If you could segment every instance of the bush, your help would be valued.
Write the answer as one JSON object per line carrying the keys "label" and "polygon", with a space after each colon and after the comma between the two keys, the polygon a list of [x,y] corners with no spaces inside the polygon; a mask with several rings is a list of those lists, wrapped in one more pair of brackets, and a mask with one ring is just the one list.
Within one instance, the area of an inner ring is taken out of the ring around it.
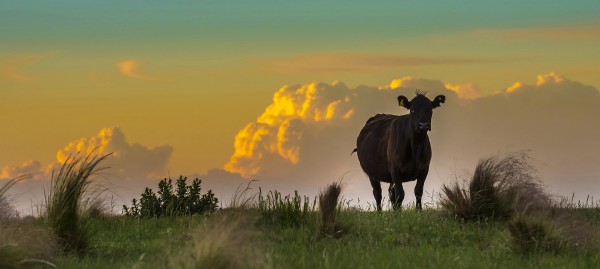
{"label": "bush", "polygon": [[460,219],[469,220],[498,219],[508,219],[516,212],[522,212],[547,207],[549,203],[549,197],[544,193],[541,185],[535,174],[535,170],[531,164],[530,158],[524,153],[512,153],[501,158],[496,156],[480,160],[470,181],[467,188],[457,183],[450,185],[443,185],[442,189],[443,193],[440,203],[443,208]]}
{"label": "bush", "polygon": [[193,180],[191,186],[186,183],[187,177],[180,176],[176,181],[176,189],[173,193],[172,179],[165,178],[159,182],[157,193],[154,193],[151,188],[146,188],[142,194],[140,200],[133,199],[131,208],[124,205],[123,209],[126,216],[147,217],[177,216],[201,214],[217,211],[218,205],[218,200],[210,190],[203,195],[200,195],[201,191],[201,180],[197,178]]}

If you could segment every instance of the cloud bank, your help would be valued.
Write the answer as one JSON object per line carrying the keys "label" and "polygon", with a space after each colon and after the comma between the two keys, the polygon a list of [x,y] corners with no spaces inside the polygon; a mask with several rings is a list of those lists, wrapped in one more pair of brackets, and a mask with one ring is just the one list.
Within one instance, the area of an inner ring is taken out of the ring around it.
{"label": "cloud bank", "polygon": [[[406,110],[397,106],[396,95],[414,96],[415,89],[428,90],[431,97],[441,93],[447,96],[447,102],[434,113],[431,137],[434,156],[426,186],[427,190],[439,190],[441,185],[474,168],[478,159],[494,154],[511,151],[529,151],[536,163],[544,182],[553,193],[568,195],[574,192],[578,195],[593,195],[600,198],[600,170],[595,161],[600,148],[600,125],[595,124],[600,113],[600,95],[597,89],[574,81],[553,72],[536,77],[534,83],[518,82],[491,95],[483,96],[477,86],[472,84],[454,84],[433,80],[405,77],[379,87],[360,86],[352,89],[340,82],[330,84],[314,82],[306,85],[284,86],[275,93],[273,101],[255,121],[247,124],[236,136],[234,144],[235,150],[224,170],[288,189],[303,189],[315,191],[329,182],[343,178],[347,185],[347,196],[355,195],[363,199],[372,199],[368,181],[360,169],[356,156],[350,156],[359,131],[369,117],[377,113],[405,114]],[[412,186],[409,182],[406,193],[412,193]]]}

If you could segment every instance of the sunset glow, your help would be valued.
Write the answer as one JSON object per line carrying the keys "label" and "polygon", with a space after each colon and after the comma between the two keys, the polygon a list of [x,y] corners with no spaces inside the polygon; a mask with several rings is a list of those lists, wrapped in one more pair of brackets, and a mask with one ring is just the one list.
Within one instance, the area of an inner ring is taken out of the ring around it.
{"label": "sunset glow", "polygon": [[[548,1],[470,3],[389,1],[377,3],[349,2],[198,1],[178,5],[137,1],[88,3],[67,1],[52,2],[8,1],[0,5],[0,181],[26,173],[34,178],[23,185],[23,194],[46,184],[52,169],[77,152],[115,153],[109,162],[111,178],[123,193],[138,192],[150,181],[181,174],[202,177],[217,191],[225,179],[208,175],[227,175],[230,184],[256,179],[269,186],[315,192],[331,181],[345,178],[348,195],[370,200],[369,185],[352,151],[356,146],[356,135],[369,117],[379,113],[407,114],[397,103],[398,94],[412,98],[416,89],[448,96],[447,102],[434,113],[431,134],[434,170],[425,188],[435,189],[459,172],[470,169],[479,158],[503,151],[530,150],[551,190],[556,194],[600,195],[598,160],[600,125],[594,123],[600,115],[600,1],[559,2]],[[560,180],[568,174],[571,181]]]}

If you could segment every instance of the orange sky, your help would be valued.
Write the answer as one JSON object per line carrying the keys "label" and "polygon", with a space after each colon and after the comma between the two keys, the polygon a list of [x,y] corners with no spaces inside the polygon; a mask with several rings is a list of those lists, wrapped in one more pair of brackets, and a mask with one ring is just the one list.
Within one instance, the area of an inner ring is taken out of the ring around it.
{"label": "orange sky", "polygon": [[[314,81],[335,88],[359,89],[363,84],[375,89],[414,88],[418,86],[431,91],[451,90],[457,92],[460,102],[484,103],[508,89],[537,89],[548,79],[563,87],[556,78],[600,89],[600,19],[600,5],[595,1],[571,3],[541,1],[501,3],[405,3],[387,2],[378,4],[321,2],[300,4],[257,1],[251,3],[192,3],[185,5],[107,2],[84,5],[76,2],[62,1],[52,4],[18,1],[0,5],[0,123],[0,170],[6,178],[22,171],[42,171],[57,161],[57,156],[81,142],[87,146],[120,141],[113,149],[130,153],[122,161],[133,168],[120,168],[131,177],[135,173],[154,178],[172,174],[205,174],[213,169],[227,168],[248,175],[269,174],[268,168],[281,168],[280,162],[302,167],[304,147],[312,147],[305,137],[320,134],[303,128],[330,128],[327,121],[358,128],[363,119],[360,110],[376,113],[379,105],[364,103],[339,89],[316,97],[304,109],[291,107],[304,103],[291,89],[302,91],[308,96]],[[484,133],[496,142],[487,151],[497,152],[517,143],[524,149],[540,147],[497,138],[494,134]],[[270,133],[262,144],[244,136],[256,135],[256,130]],[[261,147],[268,147],[261,160],[255,154],[262,151]],[[553,156],[549,150],[537,149],[544,156]],[[437,160],[444,166],[457,160]],[[245,161],[240,168],[233,168],[236,161]],[[298,120],[310,127],[299,127]],[[257,170],[246,174],[242,169]],[[389,110],[400,115],[403,110]],[[297,173],[283,169],[281,173]],[[387,111],[389,105],[379,107]]]}

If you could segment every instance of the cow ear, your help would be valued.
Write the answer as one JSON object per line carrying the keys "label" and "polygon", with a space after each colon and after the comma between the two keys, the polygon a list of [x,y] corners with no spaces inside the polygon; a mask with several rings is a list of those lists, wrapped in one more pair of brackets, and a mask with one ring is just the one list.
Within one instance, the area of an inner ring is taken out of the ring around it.
{"label": "cow ear", "polygon": [[432,102],[433,109],[434,108],[436,108],[440,106],[442,102],[443,103],[444,103],[446,98],[445,97],[444,95],[438,95],[437,98],[436,96]]}
{"label": "cow ear", "polygon": [[408,109],[410,109],[411,104],[409,100],[404,96],[398,96],[398,99],[399,105]]}

